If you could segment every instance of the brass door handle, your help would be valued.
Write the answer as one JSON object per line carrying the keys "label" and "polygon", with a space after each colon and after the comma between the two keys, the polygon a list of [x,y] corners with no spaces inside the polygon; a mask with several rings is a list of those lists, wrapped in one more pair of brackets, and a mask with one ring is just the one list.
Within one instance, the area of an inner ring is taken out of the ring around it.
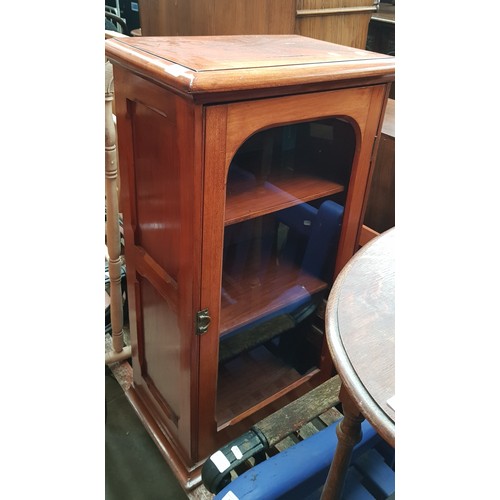
{"label": "brass door handle", "polygon": [[197,335],[201,335],[207,332],[208,329],[211,321],[211,318],[208,311],[208,308],[202,310],[197,312],[196,317],[196,333]]}

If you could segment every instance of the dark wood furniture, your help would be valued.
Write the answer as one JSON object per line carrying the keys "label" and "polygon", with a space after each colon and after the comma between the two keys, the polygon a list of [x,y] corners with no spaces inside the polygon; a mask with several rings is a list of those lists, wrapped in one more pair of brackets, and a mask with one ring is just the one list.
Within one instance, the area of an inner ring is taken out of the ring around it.
{"label": "dark wood furniture", "polygon": [[[333,376],[333,368],[326,344],[322,308],[333,279],[358,248],[367,190],[390,85],[394,78],[394,59],[389,57],[294,35],[213,37],[132,37],[106,41],[106,55],[113,62],[124,232],[134,382],[127,394],[151,435],[186,490],[200,482],[200,467],[209,455],[255,423]],[[317,220],[332,224],[330,214],[341,208],[343,222],[327,232]],[[312,232],[324,243],[311,247]],[[327,239],[338,230],[338,239],[326,247]],[[321,255],[324,268],[312,272]]]}
{"label": "dark wood furniture", "polygon": [[370,422],[379,435],[394,447],[395,443],[394,378],[394,330],[395,256],[395,228],[383,233],[371,241],[356,254],[337,277],[328,300],[326,314],[326,330],[329,348],[335,365],[342,381],[340,396],[343,408],[344,418],[337,428],[338,444],[321,499],[340,499],[344,477],[349,463],[353,447],[361,438],[361,422],[365,418]]}
{"label": "dark wood furniture", "polygon": [[[394,2],[380,3],[378,11],[372,15],[369,25],[366,43],[366,50],[382,53],[389,55],[395,56],[395,6]],[[395,99],[395,83],[394,81],[389,96],[391,99]]]}
{"label": "dark wood furniture", "polygon": [[374,0],[193,0],[139,0],[142,35],[146,36],[171,35],[233,35],[256,34],[297,34],[363,49],[366,45],[369,24],[372,15],[377,9]]}
{"label": "dark wood furniture", "polygon": [[390,55],[395,55],[395,5],[391,5],[387,3],[381,3],[377,12],[373,14],[370,21],[366,49],[373,51],[383,53]]}
{"label": "dark wood furniture", "polygon": [[379,233],[381,233],[395,226],[395,100],[389,98],[387,103],[379,146],[375,166],[373,173],[364,221],[365,225]]}

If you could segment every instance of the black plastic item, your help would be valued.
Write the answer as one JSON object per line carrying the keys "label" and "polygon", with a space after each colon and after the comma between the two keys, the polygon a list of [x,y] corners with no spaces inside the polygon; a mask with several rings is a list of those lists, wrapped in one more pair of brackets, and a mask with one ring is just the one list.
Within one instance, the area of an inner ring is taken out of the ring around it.
{"label": "black plastic item", "polygon": [[105,10],[105,28],[111,31],[119,31],[117,27],[120,27],[122,33],[128,36],[130,35],[130,32],[125,19],[124,19],[119,16]]}
{"label": "black plastic item", "polygon": [[258,429],[252,428],[241,436],[221,448],[205,461],[201,473],[203,485],[212,493],[216,494],[231,482],[230,472],[236,468],[247,460],[253,457],[257,459],[268,447],[267,439]]}
{"label": "black plastic item", "polygon": [[121,7],[122,12],[121,13],[123,18],[125,19],[130,32],[141,27],[140,23],[139,2],[135,1],[125,0],[127,1],[120,1]]}

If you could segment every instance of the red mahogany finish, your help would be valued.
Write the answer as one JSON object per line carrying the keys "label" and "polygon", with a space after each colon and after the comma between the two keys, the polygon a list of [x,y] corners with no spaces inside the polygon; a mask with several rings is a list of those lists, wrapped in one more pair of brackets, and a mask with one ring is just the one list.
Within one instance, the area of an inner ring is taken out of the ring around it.
{"label": "red mahogany finish", "polygon": [[[394,58],[293,35],[259,36],[175,37],[140,37],[107,40],[105,53],[114,65],[115,92],[127,274],[134,381],[129,397],[144,423],[186,490],[198,485],[200,466],[216,449],[248,429],[254,423],[333,376],[333,368],[324,334],[310,343],[312,365],[301,371],[262,346],[219,364],[219,349],[227,331],[237,331],[265,318],[306,294],[326,293],[334,277],[318,278],[273,259],[260,278],[255,273],[256,265],[262,264],[263,252],[252,247],[244,274],[231,274],[225,251],[225,236],[247,226],[264,241],[269,221],[281,210],[332,198],[345,206],[336,261],[331,265],[335,276],[357,249],[370,174],[390,85],[394,78]],[[287,175],[277,175],[276,157],[289,147],[288,131],[300,133],[306,128],[309,144],[329,144],[333,136],[342,138],[334,143],[343,147],[342,133],[352,139],[352,151],[345,155],[339,150],[324,162],[324,147],[315,146],[310,154],[293,154]],[[236,154],[242,158],[242,167],[249,178],[270,171],[267,181],[250,187],[228,178]],[[251,142],[256,136],[259,163],[253,166]],[[339,167],[344,177],[334,175]]]}

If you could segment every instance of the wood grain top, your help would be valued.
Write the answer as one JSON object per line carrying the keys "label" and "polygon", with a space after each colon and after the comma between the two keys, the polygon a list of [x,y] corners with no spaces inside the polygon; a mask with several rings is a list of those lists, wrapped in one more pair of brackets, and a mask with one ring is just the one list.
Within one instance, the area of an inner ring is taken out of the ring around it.
{"label": "wood grain top", "polygon": [[353,61],[359,61],[369,59],[382,59],[386,56],[310,38],[293,35],[242,35],[240,36],[152,37],[130,38],[120,41],[129,46],[148,53],[156,57],[185,67],[197,72],[230,69],[243,69],[268,67]]}
{"label": "wood grain top", "polygon": [[394,396],[395,385],[394,376],[395,363],[394,352],[395,319],[394,304],[395,282],[394,264],[395,236],[394,229],[390,229],[371,241],[355,254],[342,271],[335,282],[328,300],[326,314],[326,333],[331,354],[338,372],[352,399],[381,436],[394,446],[395,434],[395,410],[386,402]]}
{"label": "wood grain top", "polygon": [[224,92],[257,88],[275,87],[358,78],[381,78],[385,81],[392,81],[394,77],[394,57],[296,35],[228,35],[221,36],[139,37],[109,39],[106,43],[106,55],[115,64],[119,64],[137,73],[186,93]]}

